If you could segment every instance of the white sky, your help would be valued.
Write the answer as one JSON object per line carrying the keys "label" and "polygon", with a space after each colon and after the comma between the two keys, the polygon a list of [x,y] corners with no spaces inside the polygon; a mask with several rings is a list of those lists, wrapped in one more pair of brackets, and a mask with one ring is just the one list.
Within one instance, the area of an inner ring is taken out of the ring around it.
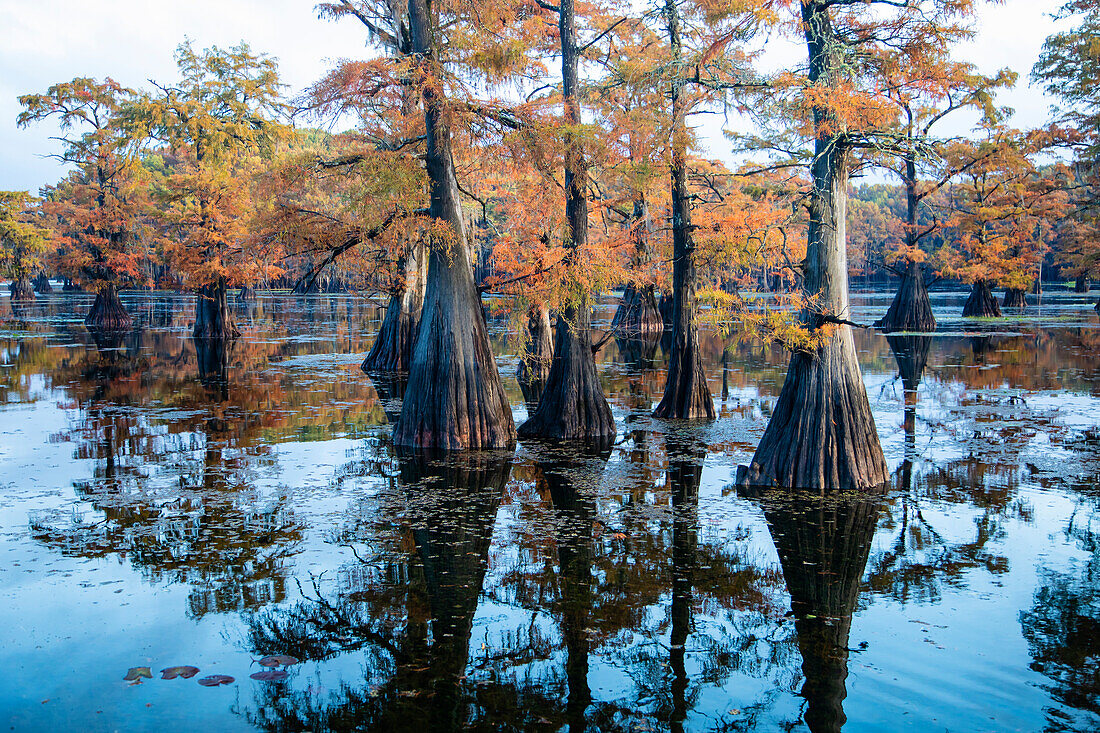
{"label": "white sky", "polygon": [[[337,23],[317,20],[313,0],[0,0],[0,190],[37,190],[40,186],[56,181],[64,172],[58,162],[42,156],[60,149],[49,137],[57,131],[44,124],[20,131],[15,124],[19,94],[45,91],[50,84],[81,76],[112,77],[126,86],[139,87],[149,78],[170,81],[176,78],[172,52],[186,35],[199,47],[228,46],[245,39],[254,49],[278,57],[282,74],[291,92],[296,92],[321,75],[334,59],[364,56],[364,37],[358,24],[347,20]],[[1018,110],[1013,124],[1022,128],[1042,124],[1047,118],[1050,101],[1026,81],[1043,41],[1055,26],[1049,15],[1062,0],[1006,0],[1005,4],[982,7],[977,38],[958,54],[988,72],[1008,65],[1022,74],[1019,86],[999,99]],[[717,123],[707,123],[704,138],[709,145],[708,156],[728,159],[727,144],[719,137]],[[777,49],[776,59],[788,52]]]}

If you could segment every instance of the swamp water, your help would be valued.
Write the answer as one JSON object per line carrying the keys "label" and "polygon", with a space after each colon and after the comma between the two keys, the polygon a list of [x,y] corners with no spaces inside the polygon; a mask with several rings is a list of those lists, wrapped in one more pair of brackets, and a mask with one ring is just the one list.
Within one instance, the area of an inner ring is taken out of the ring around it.
{"label": "swamp water", "polygon": [[[611,340],[597,358],[621,434],[612,448],[589,455],[524,443],[513,453],[428,461],[397,455],[388,441],[387,416],[399,409],[395,385],[376,385],[357,369],[382,315],[372,302],[353,296],[262,296],[236,313],[245,335],[226,353],[198,352],[188,336],[192,299],[161,294],[123,297],[142,328],[119,338],[94,337],[80,324],[91,298],[55,294],[21,307],[0,298],[0,561],[0,722],[13,730],[405,730],[736,731],[740,730],[1091,731],[1100,727],[1100,324],[1086,296],[1048,293],[1041,304],[997,322],[957,319],[965,293],[933,293],[940,332],[930,337],[855,334],[870,399],[893,481],[883,493],[822,497],[735,490],[736,466],[749,460],[782,384],[788,356],[779,350],[701,334],[719,421],[676,425],[648,417],[664,386],[661,344]],[[513,348],[502,321],[490,329],[518,422],[525,417]],[[857,295],[855,320],[869,322],[887,309],[890,292]],[[161,680],[159,670],[181,664],[200,668],[196,677]],[[269,669],[253,660],[283,654],[300,661]],[[231,684],[204,688],[198,678],[232,675]],[[148,667],[153,679],[122,680],[134,668]],[[606,328],[611,305],[595,321]]]}

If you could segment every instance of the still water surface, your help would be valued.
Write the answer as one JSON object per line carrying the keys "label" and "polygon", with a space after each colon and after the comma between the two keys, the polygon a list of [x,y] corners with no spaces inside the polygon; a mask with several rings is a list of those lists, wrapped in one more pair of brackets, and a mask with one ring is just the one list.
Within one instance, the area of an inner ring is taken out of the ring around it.
{"label": "still water surface", "polygon": [[[862,369],[894,482],[881,493],[822,497],[735,490],[736,466],[749,460],[782,384],[787,358],[781,350],[702,335],[719,421],[677,425],[648,417],[664,383],[662,345],[612,340],[597,358],[621,433],[614,447],[591,455],[524,443],[514,452],[434,462],[396,455],[386,421],[400,408],[395,385],[375,384],[357,369],[382,315],[373,302],[354,296],[264,296],[236,313],[245,334],[226,355],[198,352],[187,336],[192,300],[170,295],[123,297],[143,327],[121,338],[96,341],[79,322],[91,299],[57,294],[15,311],[0,298],[0,669],[0,721],[14,730],[377,730],[764,731],[809,730],[1094,731],[1100,727],[1100,324],[1086,295],[1056,294],[1004,321],[970,322],[957,318],[964,293],[934,293],[940,332],[928,338],[856,333]],[[490,326],[518,423],[525,415],[507,323]],[[229,686],[202,687],[193,679],[161,680],[159,670],[179,664],[236,678]],[[278,653],[298,658],[284,681],[253,681],[257,658]],[[886,309],[888,292],[859,296],[855,319],[868,322]],[[135,685],[121,679],[131,667],[150,667],[154,678]]]}

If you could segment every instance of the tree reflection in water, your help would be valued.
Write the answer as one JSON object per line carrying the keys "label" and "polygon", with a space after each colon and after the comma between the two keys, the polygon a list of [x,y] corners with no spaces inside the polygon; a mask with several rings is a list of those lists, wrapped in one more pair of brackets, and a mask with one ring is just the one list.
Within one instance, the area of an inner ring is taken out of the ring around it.
{"label": "tree reflection in water", "polygon": [[840,731],[846,720],[843,705],[846,695],[851,624],[878,517],[881,497],[878,493],[857,492],[828,494],[766,489],[757,492],[778,555],[791,601],[804,679],[801,694],[806,701],[803,718],[812,732]]}
{"label": "tree reflection in water", "polygon": [[[244,712],[248,721],[263,730],[394,730],[445,731],[462,728],[474,708],[485,710],[496,707],[494,697],[515,698],[506,690],[477,688],[465,679],[474,616],[483,587],[496,514],[510,470],[510,457],[495,453],[471,453],[435,460],[420,456],[400,457],[398,483],[406,498],[405,527],[397,540],[401,561],[369,579],[362,592],[331,603],[319,593],[289,609],[275,609],[249,618],[249,642],[256,654],[289,653],[304,659],[324,658],[357,648],[367,652],[366,678],[361,685],[344,683],[340,689],[324,697],[311,690],[289,691],[278,685],[263,687],[253,709]],[[538,701],[527,700],[522,707],[538,711]]]}
{"label": "tree reflection in water", "polygon": [[[1068,571],[1046,567],[1039,567],[1038,586],[1033,596],[1031,607],[1020,614],[1020,622],[1032,661],[1031,669],[1047,677],[1046,687],[1054,700],[1068,708],[1046,707],[1047,721],[1045,730],[1054,733],[1100,730],[1100,498],[1097,494],[1100,476],[1096,474],[1082,492],[1065,530],[1066,538],[1088,555]],[[1100,432],[1094,430],[1086,432],[1079,442],[1079,448],[1092,454],[1094,460],[1100,456]]]}

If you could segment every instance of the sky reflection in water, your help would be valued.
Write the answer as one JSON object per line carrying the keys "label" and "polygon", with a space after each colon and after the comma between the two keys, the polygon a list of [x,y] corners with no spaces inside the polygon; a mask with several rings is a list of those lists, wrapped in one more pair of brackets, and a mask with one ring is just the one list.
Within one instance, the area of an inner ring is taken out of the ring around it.
{"label": "sky reflection in water", "polygon": [[[613,446],[586,452],[525,443],[515,452],[432,461],[397,454],[388,441],[387,417],[399,409],[399,384],[375,384],[357,369],[381,314],[366,298],[267,296],[237,314],[246,335],[226,352],[198,351],[187,335],[191,300],[178,295],[127,298],[143,329],[117,338],[92,337],[80,324],[82,296],[49,296],[14,312],[0,299],[0,587],[3,591],[0,712],[13,729],[156,730],[168,723],[208,730],[840,730],[1094,730],[1100,727],[1100,514],[1100,329],[1083,296],[1050,294],[1019,318],[978,324],[955,318],[965,293],[936,294],[941,331],[932,338],[857,332],[860,360],[894,483],[880,494],[821,497],[733,489],[736,465],[749,459],[782,383],[787,356],[776,349],[702,336],[719,422],[676,426],[647,416],[663,385],[664,349],[657,343],[611,340],[598,357],[621,434]],[[506,322],[490,326],[518,422],[525,414]],[[204,689],[191,680],[159,680],[159,669],[184,664],[237,678],[232,685]],[[298,657],[286,682],[253,681],[254,660],[269,653]],[[886,308],[889,292],[857,297],[857,321]],[[121,679],[134,666],[150,666],[155,678],[133,687]]]}

